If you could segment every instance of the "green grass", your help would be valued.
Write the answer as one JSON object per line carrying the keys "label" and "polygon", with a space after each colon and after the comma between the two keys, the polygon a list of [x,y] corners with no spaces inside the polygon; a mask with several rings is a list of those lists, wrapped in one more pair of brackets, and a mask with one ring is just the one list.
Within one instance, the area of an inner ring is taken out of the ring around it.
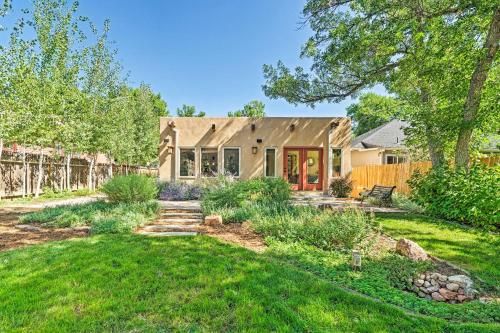
{"label": "green grass", "polygon": [[118,332],[127,331],[148,332],[171,331],[194,332],[265,332],[269,331],[292,332],[438,332],[446,331],[477,332],[495,331],[499,326],[452,324],[440,319],[413,316],[392,307],[341,291],[326,281],[276,260],[202,236],[193,238],[145,238],[134,235],[102,235],[89,238],[43,244],[0,253],[0,332]]}
{"label": "green grass", "polygon": [[383,227],[384,232],[397,239],[402,238],[407,238],[416,242],[431,254],[455,264],[469,271],[485,281],[485,288],[496,289],[497,294],[500,283],[500,235],[489,233],[419,215],[405,214],[381,214],[377,216]]}

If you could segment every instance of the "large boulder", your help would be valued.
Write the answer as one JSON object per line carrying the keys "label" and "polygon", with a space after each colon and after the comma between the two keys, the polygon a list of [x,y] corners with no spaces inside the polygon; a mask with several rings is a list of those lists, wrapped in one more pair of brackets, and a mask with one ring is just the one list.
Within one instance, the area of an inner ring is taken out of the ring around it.
{"label": "large boulder", "polygon": [[397,242],[396,247],[396,251],[400,254],[409,258],[415,261],[425,261],[430,259],[425,250],[416,243],[408,239],[402,238]]}

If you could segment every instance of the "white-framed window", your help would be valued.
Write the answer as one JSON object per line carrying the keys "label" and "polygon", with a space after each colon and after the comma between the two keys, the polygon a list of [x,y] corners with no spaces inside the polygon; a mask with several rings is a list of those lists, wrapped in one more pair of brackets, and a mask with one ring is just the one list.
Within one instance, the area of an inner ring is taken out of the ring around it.
{"label": "white-framed window", "polygon": [[341,177],[342,173],[342,149],[340,148],[332,148],[332,177]]}
{"label": "white-framed window", "polygon": [[178,149],[179,154],[178,163],[179,177],[193,178],[196,177],[195,158],[195,148],[182,147]]}
{"label": "white-framed window", "polygon": [[264,149],[264,176],[267,177],[276,177],[277,175],[277,164],[276,160],[277,156],[277,148],[272,147],[268,147]]}
{"label": "white-framed window", "polygon": [[407,160],[406,156],[400,155],[390,154],[386,154],[385,157],[385,164],[397,164],[406,163],[407,161]]}
{"label": "white-framed window", "polygon": [[213,177],[217,176],[218,172],[218,152],[217,148],[201,148],[200,155],[200,173],[201,177]]}
{"label": "white-framed window", "polygon": [[223,170],[224,174],[230,174],[236,177],[240,177],[241,161],[241,147],[227,147],[223,149]]}

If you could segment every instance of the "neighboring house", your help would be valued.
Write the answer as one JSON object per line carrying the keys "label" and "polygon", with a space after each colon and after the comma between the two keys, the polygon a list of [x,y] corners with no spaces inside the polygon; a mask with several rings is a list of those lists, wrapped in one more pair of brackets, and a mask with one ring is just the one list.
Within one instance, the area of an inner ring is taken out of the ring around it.
{"label": "neighboring house", "polygon": [[160,119],[161,142],[159,155],[160,166],[159,171],[160,181],[182,181],[191,182],[197,179],[214,177],[220,174],[230,174],[241,179],[247,179],[255,177],[282,177],[292,184],[294,190],[313,190],[326,192],[331,179],[349,174],[351,167],[350,143],[351,139],[351,126],[349,118],[280,118],[276,117],[250,118],[243,117],[224,118],[173,117]]}
{"label": "neighboring house", "polygon": [[393,120],[387,123],[369,131],[353,139],[351,147],[351,159],[352,167],[367,165],[396,164],[408,162],[408,152],[404,145],[405,135],[403,129],[409,125],[405,121]]}

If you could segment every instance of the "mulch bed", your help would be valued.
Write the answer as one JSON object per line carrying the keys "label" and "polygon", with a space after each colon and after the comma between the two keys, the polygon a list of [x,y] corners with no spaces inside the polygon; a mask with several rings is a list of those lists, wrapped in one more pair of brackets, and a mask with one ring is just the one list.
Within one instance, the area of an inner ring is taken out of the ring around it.
{"label": "mulch bed", "polygon": [[262,236],[254,232],[251,228],[248,222],[240,224],[238,223],[233,223],[214,226],[210,226],[202,225],[201,229],[200,231],[208,236],[216,238],[224,242],[238,245],[259,253],[263,252],[267,247]]}
{"label": "mulch bed", "polygon": [[88,236],[88,230],[78,230],[67,228],[62,229],[54,228],[41,228],[37,230],[18,229],[14,226],[19,223],[19,217],[24,214],[35,211],[37,209],[17,208],[0,208],[0,251],[4,251],[9,249],[51,241],[62,240],[72,238]]}

